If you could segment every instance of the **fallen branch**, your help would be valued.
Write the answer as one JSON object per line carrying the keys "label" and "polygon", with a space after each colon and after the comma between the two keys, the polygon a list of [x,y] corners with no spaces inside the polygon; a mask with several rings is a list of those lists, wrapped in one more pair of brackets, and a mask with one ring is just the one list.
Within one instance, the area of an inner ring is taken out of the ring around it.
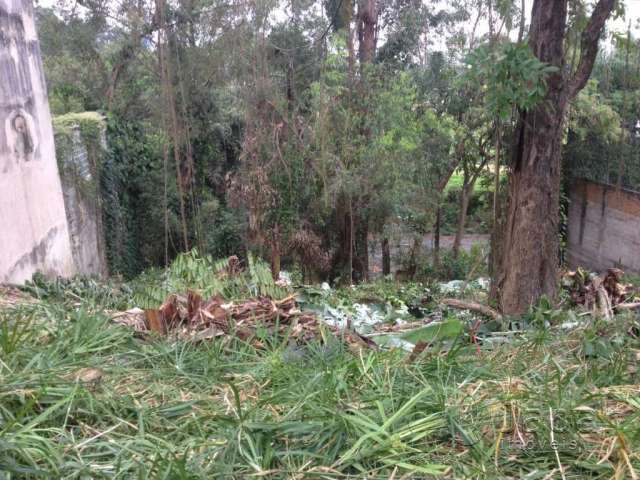
{"label": "fallen branch", "polygon": [[598,277],[593,283],[596,290],[596,301],[594,307],[597,314],[609,322],[613,317],[613,313],[612,304],[611,300],[607,291],[602,284],[602,282]]}
{"label": "fallen branch", "polygon": [[477,312],[498,321],[502,321],[502,315],[498,312],[490,307],[481,304],[476,302],[468,301],[461,300],[452,298],[445,298],[439,302],[447,306],[459,309],[469,310]]}
{"label": "fallen branch", "polygon": [[632,302],[630,303],[620,303],[615,306],[616,311],[617,310],[630,310],[640,308],[640,302]]}

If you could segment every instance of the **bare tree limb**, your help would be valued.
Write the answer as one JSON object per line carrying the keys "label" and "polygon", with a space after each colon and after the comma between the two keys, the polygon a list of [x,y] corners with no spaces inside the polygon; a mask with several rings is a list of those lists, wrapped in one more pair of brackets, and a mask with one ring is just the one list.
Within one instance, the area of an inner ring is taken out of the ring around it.
{"label": "bare tree limb", "polygon": [[492,308],[482,304],[475,302],[462,300],[451,298],[445,298],[440,301],[443,305],[459,309],[475,311],[491,318],[498,321],[502,321],[502,315],[498,312]]}
{"label": "bare tree limb", "polygon": [[598,43],[604,29],[604,25],[612,12],[616,2],[615,0],[599,0],[594,9],[587,25],[581,34],[580,59],[575,72],[567,85],[567,99],[571,101],[586,84],[591,74],[594,65],[598,50]]}
{"label": "bare tree limb", "polygon": [[617,310],[627,310],[640,309],[640,302],[632,302],[630,303],[620,303],[616,305],[615,305],[614,309]]}

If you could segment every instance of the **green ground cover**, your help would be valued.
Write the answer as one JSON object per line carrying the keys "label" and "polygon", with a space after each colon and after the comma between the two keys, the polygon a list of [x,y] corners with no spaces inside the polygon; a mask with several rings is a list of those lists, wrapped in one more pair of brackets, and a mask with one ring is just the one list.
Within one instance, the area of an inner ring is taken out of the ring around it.
{"label": "green ground cover", "polygon": [[[640,469],[640,347],[638,318],[630,311],[607,322],[542,306],[518,323],[491,326],[487,321],[476,332],[474,316],[444,311],[447,318],[459,318],[465,329],[453,339],[433,340],[420,355],[410,359],[406,351],[396,348],[354,350],[334,338],[298,346],[285,335],[266,336],[259,347],[231,335],[200,343],[135,334],[131,329],[112,323],[110,312],[131,307],[153,283],[171,278],[158,272],[123,287],[87,281],[40,283],[28,289],[34,300],[5,303],[0,312],[0,478],[176,478],[528,478],[636,478]],[[335,306],[370,300],[400,308],[429,291],[424,309],[437,311],[438,287],[381,283],[344,290],[297,289],[302,294]],[[239,296],[253,284],[240,282],[226,294]],[[180,280],[198,284],[200,276]]]}

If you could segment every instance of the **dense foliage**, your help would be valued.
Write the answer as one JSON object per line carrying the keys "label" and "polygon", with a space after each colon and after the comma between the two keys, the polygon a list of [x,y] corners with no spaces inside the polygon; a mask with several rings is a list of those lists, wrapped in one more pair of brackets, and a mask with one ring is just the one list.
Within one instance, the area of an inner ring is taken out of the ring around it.
{"label": "dense foliage", "polygon": [[[452,257],[457,259],[465,232],[487,233],[502,223],[506,204],[505,183],[517,113],[533,108],[545,95],[547,77],[558,69],[534,58],[526,43],[523,11],[513,2],[460,2],[449,5],[427,2],[279,2],[259,2],[234,6],[217,0],[166,2],[56,4],[54,8],[36,9],[52,112],[56,115],[95,110],[107,115],[108,150],[99,172],[109,270],[130,277],[149,267],[165,265],[180,252],[195,248],[218,257],[253,252],[271,262],[275,276],[281,265],[303,269],[307,278],[350,281],[366,279],[372,249],[388,257],[391,243],[395,265],[402,265],[414,276],[418,257],[424,271],[441,271],[438,248],[428,253],[418,239],[430,233],[436,246],[440,235],[455,235]],[[638,188],[636,133],[638,46],[634,37],[617,35],[613,47],[598,57],[592,81],[571,105],[564,150],[566,180],[578,176]],[[568,50],[574,58],[580,49],[574,34],[586,22],[584,9],[571,10]],[[372,24],[380,31],[371,48],[367,33]]]}
{"label": "dense foliage", "polygon": [[[36,13],[61,171],[82,192],[97,196],[110,277],[49,280],[38,274],[22,288],[0,286],[0,478],[490,478],[638,478],[640,437],[638,288],[615,269],[599,276],[580,269],[560,277],[557,267],[564,257],[568,192],[577,177],[640,191],[640,41],[633,35],[605,31],[606,19],[624,13],[622,1],[536,0],[528,17],[525,3],[508,0],[257,0],[250,2],[211,0],[56,1],[51,8],[37,7]],[[89,183],[69,156],[79,146],[85,148],[93,180]]]}

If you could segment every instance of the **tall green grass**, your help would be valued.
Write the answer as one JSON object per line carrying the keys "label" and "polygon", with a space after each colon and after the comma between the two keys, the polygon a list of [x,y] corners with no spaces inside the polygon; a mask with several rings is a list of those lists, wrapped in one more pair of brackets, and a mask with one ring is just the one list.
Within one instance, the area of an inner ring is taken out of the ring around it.
{"label": "tall green grass", "polygon": [[[138,340],[129,329],[112,324],[102,311],[104,302],[113,303],[114,298],[75,291],[72,296],[54,295],[41,302],[4,311],[0,316],[0,479],[45,478],[170,478],[390,478],[555,478],[633,478],[631,471],[640,472],[640,394],[638,320],[630,315],[606,324],[589,322],[570,333],[541,325],[507,343],[485,342],[479,354],[463,336],[449,349],[429,349],[411,365],[400,351],[351,351],[338,341],[304,346],[290,344],[285,337],[268,337],[260,351],[234,337],[197,344],[162,339]],[[97,378],[86,382],[80,374],[90,368],[97,372]]]}

